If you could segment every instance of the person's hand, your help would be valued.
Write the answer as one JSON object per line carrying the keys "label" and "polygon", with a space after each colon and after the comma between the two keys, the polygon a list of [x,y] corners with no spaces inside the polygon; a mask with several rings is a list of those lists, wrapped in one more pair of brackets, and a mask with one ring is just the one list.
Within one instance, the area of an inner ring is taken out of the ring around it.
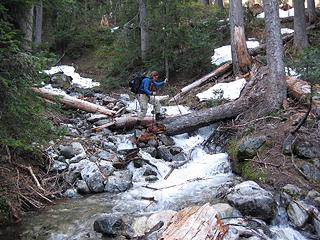
{"label": "person's hand", "polygon": [[167,83],[168,79],[166,78],[165,77],[164,82]]}
{"label": "person's hand", "polygon": [[152,92],[152,95],[155,96],[156,94],[156,92]]}

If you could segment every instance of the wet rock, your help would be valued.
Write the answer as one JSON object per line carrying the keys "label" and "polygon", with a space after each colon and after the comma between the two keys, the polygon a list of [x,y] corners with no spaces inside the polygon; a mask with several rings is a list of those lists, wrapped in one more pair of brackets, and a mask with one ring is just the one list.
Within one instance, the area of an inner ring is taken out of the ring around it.
{"label": "wet rock", "polygon": [[143,176],[148,176],[152,175],[156,176],[157,174],[157,172],[153,170],[150,166],[146,166],[144,172],[143,171]]}
{"label": "wet rock", "polygon": [[127,190],[131,187],[132,187],[132,180],[133,174],[128,170],[124,170],[126,171],[122,171],[114,172],[114,175],[108,177],[107,182],[106,180],[104,191],[114,193],[123,192]]}
{"label": "wet rock", "polygon": [[175,144],[174,140],[170,137],[164,134],[159,134],[158,137],[159,141],[162,142],[163,145],[168,146],[173,146]]}
{"label": "wet rock", "polygon": [[68,159],[69,159],[77,155],[81,155],[80,154],[84,155],[86,154],[84,149],[80,143],[78,142],[74,142],[70,144],[72,145],[62,146],[62,147],[60,151],[61,155]]}
{"label": "wet rock", "polygon": [[65,160],[66,160],[64,156],[58,156],[57,161],[61,162],[65,162]]}
{"label": "wet rock", "polygon": [[172,157],[172,161],[181,162],[186,160],[187,159],[187,155],[185,153],[181,152],[182,153],[177,154]]}
{"label": "wet rock", "polygon": [[237,185],[229,190],[227,194],[227,199],[230,204],[239,210],[242,214],[251,216],[259,218],[265,220],[271,220],[275,213],[275,201],[271,192],[267,191],[262,188],[256,183],[252,181],[247,181]]}
{"label": "wet rock", "polygon": [[86,182],[89,188],[93,193],[97,193],[105,191],[104,190],[104,180],[102,174],[99,172],[94,172],[86,181]]}
{"label": "wet rock", "polygon": [[305,209],[307,209],[307,208],[302,202],[298,201],[296,201],[300,204],[298,204],[295,202],[291,202],[289,205],[287,210],[288,216],[291,222],[292,222],[298,227],[303,227],[306,223],[309,218],[309,216]]}
{"label": "wet rock", "polygon": [[86,153],[83,153],[79,154],[71,158],[68,162],[71,164],[71,163],[75,163],[79,162],[86,157]]}
{"label": "wet rock", "polygon": [[153,140],[149,140],[147,145],[151,146],[152,147],[157,147],[158,146],[158,142],[156,140],[152,139]]}
{"label": "wet rock", "polygon": [[172,146],[171,148],[170,146],[170,152],[173,156],[174,155],[178,154],[184,151],[183,150],[181,147],[176,146]]}
{"label": "wet rock", "polygon": [[78,193],[81,194],[87,194],[91,193],[91,192],[87,184],[84,180],[77,180],[76,184],[75,185]]}
{"label": "wet rock", "polygon": [[285,185],[282,189],[282,190],[290,195],[290,196],[295,197],[301,195],[302,191],[300,188],[292,184],[289,184]]}
{"label": "wet rock", "polygon": [[91,163],[89,160],[85,159],[83,160],[82,160],[78,163],[74,163],[69,165],[69,168],[65,178],[68,183],[73,184],[75,180],[81,177],[81,172],[85,167],[86,166]]}
{"label": "wet rock", "polygon": [[294,154],[295,154],[301,158],[307,159],[320,158],[320,143],[318,142],[313,142],[306,139],[299,139],[295,142],[293,150]]}
{"label": "wet rock", "polygon": [[88,184],[88,181],[87,181],[94,173],[99,172],[99,170],[98,166],[94,163],[89,161],[83,168],[81,171],[81,175],[82,179],[86,181]]}
{"label": "wet rock", "polygon": [[218,213],[220,218],[226,218],[239,217],[241,216],[240,212],[233,207],[228,204],[224,203],[217,203],[219,204],[215,204],[212,206]]}
{"label": "wet rock", "polygon": [[157,149],[154,147],[146,147],[148,148],[144,148],[143,150],[148,153],[150,154],[150,156],[155,158],[157,155]]}
{"label": "wet rock", "polygon": [[73,189],[67,189],[63,194],[64,197],[71,198],[75,198],[79,197],[79,195],[76,190],[72,188]]}
{"label": "wet rock", "polygon": [[106,236],[109,237],[114,237],[124,235],[122,234],[127,235],[126,230],[129,227],[121,217],[119,216],[108,214],[108,215],[101,217],[94,221],[94,223],[93,227],[95,231],[101,233]]}
{"label": "wet rock", "polygon": [[154,182],[160,179],[156,176],[152,175],[149,176],[147,176],[145,177],[145,181],[150,182]]}
{"label": "wet rock", "polygon": [[250,158],[253,158],[257,153],[260,147],[266,142],[267,138],[266,136],[256,136],[258,137],[253,137],[246,139],[240,143],[237,155],[238,160],[242,160]]}
{"label": "wet rock", "polygon": [[164,160],[165,161],[171,162],[173,157],[173,156],[170,151],[168,147],[164,146],[160,146],[159,145],[158,150],[157,158],[160,158]]}

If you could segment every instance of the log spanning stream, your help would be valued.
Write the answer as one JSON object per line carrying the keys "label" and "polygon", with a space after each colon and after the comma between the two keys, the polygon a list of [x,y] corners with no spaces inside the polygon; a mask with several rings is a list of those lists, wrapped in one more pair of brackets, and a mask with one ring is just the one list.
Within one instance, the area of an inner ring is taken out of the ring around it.
{"label": "log spanning stream", "polygon": [[[176,210],[193,205],[199,205],[207,202],[214,203],[221,202],[217,198],[217,194],[220,188],[226,187],[234,181],[236,177],[231,172],[229,161],[226,153],[209,154],[204,151],[200,145],[208,136],[213,127],[208,127],[197,130],[197,134],[190,137],[186,134],[173,137],[176,145],[182,147],[191,158],[189,162],[180,168],[174,170],[167,179],[164,179],[167,174],[170,170],[169,163],[158,159],[152,158],[148,153],[141,151],[140,154],[146,159],[150,160],[157,168],[159,181],[151,183],[146,182],[142,176],[142,171],[130,164],[128,167],[133,173],[133,187],[125,192],[116,194],[104,193],[73,199],[62,200],[38,213],[30,213],[24,217],[22,222],[18,226],[7,229],[0,234],[0,238],[9,240],[20,239],[80,240],[81,239],[108,239],[93,230],[93,223],[100,216],[106,213],[122,213],[137,216],[155,212],[161,210],[171,209]],[[280,227],[275,230],[280,234],[278,239],[304,239],[299,233],[288,227]],[[135,147],[128,139],[129,136],[120,135],[118,148],[129,149]]]}

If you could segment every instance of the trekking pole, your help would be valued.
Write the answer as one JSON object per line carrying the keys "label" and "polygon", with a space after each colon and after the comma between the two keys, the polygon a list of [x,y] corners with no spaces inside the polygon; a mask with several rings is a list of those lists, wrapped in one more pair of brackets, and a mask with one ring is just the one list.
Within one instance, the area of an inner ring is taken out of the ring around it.
{"label": "trekking pole", "polygon": [[155,95],[152,96],[154,97],[153,104],[153,119],[155,123],[156,121],[156,108]]}
{"label": "trekking pole", "polygon": [[174,99],[176,106],[177,104],[178,110],[180,113],[180,115],[183,115],[178,103],[175,97],[172,98]]}

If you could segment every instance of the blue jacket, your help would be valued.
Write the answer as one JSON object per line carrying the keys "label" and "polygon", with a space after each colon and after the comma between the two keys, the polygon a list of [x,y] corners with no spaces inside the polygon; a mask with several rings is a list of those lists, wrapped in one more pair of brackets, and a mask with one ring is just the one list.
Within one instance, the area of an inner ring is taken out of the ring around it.
{"label": "blue jacket", "polygon": [[[139,90],[140,93],[143,93],[149,96],[152,95],[152,92],[150,88],[151,80],[149,77],[146,77],[142,80]],[[157,82],[159,81],[153,81],[153,84],[156,89],[165,83],[165,81]]]}

